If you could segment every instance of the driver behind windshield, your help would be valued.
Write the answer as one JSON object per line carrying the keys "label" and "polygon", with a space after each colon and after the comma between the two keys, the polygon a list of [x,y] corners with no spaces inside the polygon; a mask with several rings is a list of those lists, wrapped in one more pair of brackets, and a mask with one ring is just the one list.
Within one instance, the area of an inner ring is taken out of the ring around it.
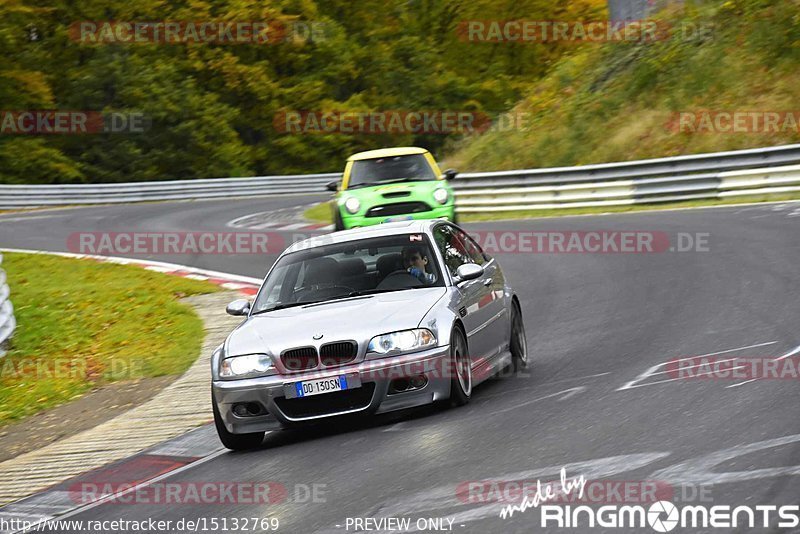
{"label": "driver behind windshield", "polygon": [[405,246],[402,251],[402,257],[404,266],[408,273],[416,277],[422,284],[429,285],[435,282],[436,278],[433,274],[427,272],[426,269],[429,260],[423,248],[419,246]]}

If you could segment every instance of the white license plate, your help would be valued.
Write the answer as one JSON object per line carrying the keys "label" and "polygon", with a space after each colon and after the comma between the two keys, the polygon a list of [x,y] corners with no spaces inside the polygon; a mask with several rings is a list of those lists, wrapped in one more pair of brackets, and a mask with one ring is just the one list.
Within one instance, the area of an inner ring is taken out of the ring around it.
{"label": "white license plate", "polygon": [[342,375],[326,378],[317,379],[291,383],[284,385],[285,391],[286,398],[295,398],[311,396],[357,388],[361,386],[360,380],[357,374]]}
{"label": "white license plate", "polygon": [[413,220],[413,216],[409,215],[407,216],[399,216],[389,217],[384,220],[385,223],[392,222],[404,221]]}

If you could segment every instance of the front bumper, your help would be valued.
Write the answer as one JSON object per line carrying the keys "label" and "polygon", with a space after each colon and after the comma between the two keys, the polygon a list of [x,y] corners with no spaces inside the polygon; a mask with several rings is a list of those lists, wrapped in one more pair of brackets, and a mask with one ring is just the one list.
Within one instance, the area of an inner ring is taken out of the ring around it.
{"label": "front bumper", "polygon": [[[278,426],[289,426],[312,422],[349,414],[368,414],[381,413],[420,406],[448,398],[450,394],[449,345],[401,356],[391,356],[323,370],[238,380],[212,381],[213,398],[228,432],[236,434],[273,430]],[[340,392],[320,394],[298,399],[286,399],[284,384],[312,379],[350,375],[358,373],[362,387]],[[415,376],[425,376],[425,385],[416,389],[398,392],[389,389],[400,380]],[[239,404],[258,404],[262,409],[258,415],[238,416],[232,409]]]}
{"label": "front bumper", "polygon": [[443,205],[439,205],[428,211],[421,212],[404,215],[397,215],[389,217],[367,217],[361,214],[353,215],[349,214],[346,210],[339,208],[345,229],[377,225],[387,222],[402,220],[409,218],[414,220],[445,219],[453,222],[455,211],[455,203],[451,203]]}

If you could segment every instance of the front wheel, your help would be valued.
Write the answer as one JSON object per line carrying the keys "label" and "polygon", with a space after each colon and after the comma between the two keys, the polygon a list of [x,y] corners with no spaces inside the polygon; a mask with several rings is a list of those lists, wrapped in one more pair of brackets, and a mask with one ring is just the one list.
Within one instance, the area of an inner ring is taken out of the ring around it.
{"label": "front wheel", "polygon": [[341,231],[345,230],[344,224],[338,206],[334,210],[334,231]]}
{"label": "front wheel", "polygon": [[472,388],[472,377],[471,364],[468,353],[466,340],[463,333],[460,328],[454,328],[451,336],[450,349],[451,364],[454,371],[451,380],[450,404],[453,406],[462,406],[467,404],[470,400]]}
{"label": "front wheel", "polygon": [[521,371],[527,367],[528,363],[527,343],[521,311],[518,304],[515,301],[512,305],[511,330],[509,343],[512,356],[513,367],[515,371]]}
{"label": "front wheel", "polygon": [[212,402],[215,426],[220,440],[226,448],[237,451],[244,450],[253,449],[261,445],[263,441],[265,433],[261,432],[241,434],[234,434],[229,432],[226,428],[223,422],[215,401],[212,394]]}

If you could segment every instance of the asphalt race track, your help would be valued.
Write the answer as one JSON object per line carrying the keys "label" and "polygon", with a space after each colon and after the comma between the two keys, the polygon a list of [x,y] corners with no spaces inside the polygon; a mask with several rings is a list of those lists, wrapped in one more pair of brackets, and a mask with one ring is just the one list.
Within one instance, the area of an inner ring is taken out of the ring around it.
{"label": "asphalt race track", "polygon": [[[441,518],[457,533],[540,531],[538,511],[531,509],[503,520],[500,504],[480,501],[486,494],[457,494],[470,481],[553,480],[565,466],[567,475],[614,481],[655,481],[671,488],[674,502],[689,502],[701,484],[706,503],[734,505],[797,504],[800,493],[800,383],[796,380],[672,380],[661,365],[675,358],[703,355],[773,357],[789,355],[800,343],[799,269],[800,261],[800,203],[472,224],[469,231],[646,231],[707,236],[707,250],[620,254],[499,252],[495,253],[521,299],[533,365],[528,375],[493,379],[474,391],[471,404],[459,409],[428,409],[408,414],[305,430],[270,433],[260,451],[227,453],[174,475],[169,482],[233,481],[242,482],[278,481],[291,490],[285,502],[267,505],[96,506],[71,519],[148,519],[278,517],[281,533],[353,532],[353,518],[410,518],[412,532],[418,519]],[[314,202],[323,196],[297,196],[266,199],[141,204],[0,215],[0,241],[3,247],[66,251],[68,235],[82,231],[229,231],[228,222],[248,214]],[[154,257],[154,259],[261,278],[276,257],[216,255]],[[292,488],[315,485],[320,489],[319,502],[297,502]],[[545,531],[602,531],[549,527]]]}

